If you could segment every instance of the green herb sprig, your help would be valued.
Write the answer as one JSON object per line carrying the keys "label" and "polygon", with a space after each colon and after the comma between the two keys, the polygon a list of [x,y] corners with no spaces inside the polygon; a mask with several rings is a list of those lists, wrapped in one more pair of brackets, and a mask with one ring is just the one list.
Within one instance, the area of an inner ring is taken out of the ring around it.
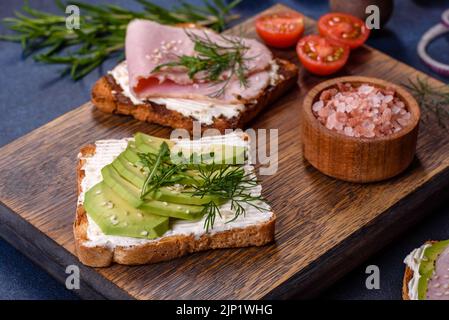
{"label": "green herb sprig", "polygon": [[163,142],[160,147],[158,154],[148,153],[138,153],[140,160],[143,165],[149,172],[145,180],[142,188],[140,197],[143,199],[151,193],[156,191],[161,187],[167,185],[172,185],[180,181],[182,177],[181,173],[187,168],[184,164],[172,164],[170,160],[170,150],[166,142]]}
{"label": "green herb sprig", "polygon": [[419,77],[414,80],[409,78],[408,83],[403,84],[414,96],[416,98],[419,105],[429,111],[437,117],[438,123],[442,128],[446,128],[449,120],[449,86],[445,85],[446,86],[435,87],[431,85],[425,80]]}
{"label": "green herb sprig", "polygon": [[[240,216],[245,214],[246,210],[245,206],[251,206],[261,211],[265,209],[257,204],[264,199],[261,195],[254,195],[250,192],[258,183],[256,176],[246,172],[242,167],[237,167],[230,165],[221,165],[212,169],[198,166],[198,170],[203,181],[201,184],[193,185],[194,190],[193,195],[203,197],[206,195],[214,195],[231,201],[231,208],[234,212],[234,217],[226,223],[234,221]],[[212,201],[204,206],[203,213],[206,217],[204,224],[206,231],[213,227],[217,215],[221,216],[220,208]]]}
{"label": "green herb sprig", "polygon": [[188,55],[177,56],[176,60],[161,64],[152,70],[152,74],[158,72],[165,68],[176,67],[184,67],[190,79],[203,80],[213,83],[222,83],[222,86],[216,91],[209,95],[212,97],[218,97],[222,95],[230,81],[236,76],[239,81],[241,86],[246,88],[248,86],[247,71],[247,62],[254,57],[245,57],[246,53],[249,49],[239,37],[231,37],[220,35],[220,44],[211,40],[207,33],[200,35],[186,31],[187,35],[194,44],[195,55],[190,56]]}
{"label": "green herb sprig", "polygon": [[[234,213],[234,217],[226,223],[234,221],[240,216],[246,214],[246,208],[250,206],[262,211],[265,209],[258,204],[264,198],[260,195],[252,195],[253,188],[258,185],[257,177],[253,174],[246,172],[243,167],[229,164],[217,164],[213,165],[195,164],[191,162],[173,163],[170,159],[170,150],[167,144],[163,142],[160,147],[158,153],[138,153],[141,163],[148,173],[141,191],[141,199],[143,199],[152,192],[156,192],[161,186],[169,186],[180,182],[186,175],[185,171],[188,169],[193,170],[194,167],[198,172],[198,176],[193,180],[188,192],[193,196],[204,197],[208,195],[216,196],[231,202],[230,208]],[[220,207],[213,200],[203,206],[202,213],[205,217],[204,227],[207,231],[213,227],[217,215],[222,217]],[[193,161],[193,156],[189,158]]]}
{"label": "green herb sprig", "polygon": [[[182,2],[176,7],[169,9],[156,5],[146,0],[135,0],[143,6],[143,11],[139,12],[130,10],[114,5],[107,5],[99,6],[77,1],[71,1],[63,2],[59,0],[54,1],[61,10],[61,14],[54,14],[31,8],[26,0],[21,12],[16,12],[14,17],[3,19],[5,26],[16,33],[9,35],[0,35],[0,40],[7,41],[20,42],[25,56],[33,55],[36,61],[51,64],[60,64],[66,66],[62,74],[69,74],[75,80],[81,79],[109,58],[123,59],[124,40],[128,23],[134,19],[146,19],[169,25],[186,24],[193,23],[197,25],[211,28],[217,31],[222,31],[228,22],[239,17],[230,12],[242,0],[235,0],[226,5],[222,0],[203,0],[203,7]],[[80,29],[70,29],[66,27],[66,20],[65,9],[67,5],[77,5],[80,9]]]}

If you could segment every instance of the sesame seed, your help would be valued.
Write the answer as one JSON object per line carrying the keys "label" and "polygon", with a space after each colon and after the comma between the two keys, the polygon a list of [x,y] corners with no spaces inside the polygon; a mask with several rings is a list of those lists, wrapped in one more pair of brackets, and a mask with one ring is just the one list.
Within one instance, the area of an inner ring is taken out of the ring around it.
{"label": "sesame seed", "polygon": [[168,203],[167,202],[163,202],[164,207],[165,206],[168,206]]}
{"label": "sesame seed", "polygon": [[180,208],[181,210],[181,206],[177,206],[178,211]]}
{"label": "sesame seed", "polygon": [[188,214],[190,213],[190,210],[188,210],[184,211]]}
{"label": "sesame seed", "polygon": [[123,226],[126,227],[128,226],[128,223],[126,222],[124,222]]}
{"label": "sesame seed", "polygon": [[166,44],[166,41],[162,40],[164,41],[161,41],[161,44],[162,46]]}
{"label": "sesame seed", "polygon": [[435,294],[436,296],[441,297],[443,294],[439,292]]}
{"label": "sesame seed", "polygon": [[178,44],[182,44],[183,41],[182,40],[178,40],[177,42]]}
{"label": "sesame seed", "polygon": [[102,193],[102,191],[101,190],[97,190],[95,193],[98,195]]}
{"label": "sesame seed", "polygon": [[449,291],[447,291],[443,294],[446,296],[449,296]]}
{"label": "sesame seed", "polygon": [[110,218],[110,220],[113,225],[117,225],[118,223],[117,217],[114,215],[113,214]]}
{"label": "sesame seed", "polygon": [[108,201],[106,205],[108,209],[110,209],[114,208],[114,204],[112,202]]}
{"label": "sesame seed", "polygon": [[151,56],[147,54],[146,56],[145,54],[145,59],[150,60],[152,57]]}
{"label": "sesame seed", "polygon": [[449,279],[449,275],[445,275],[443,276],[445,279]]}
{"label": "sesame seed", "polygon": [[449,288],[449,284],[444,284],[443,287],[444,289],[448,289]]}
{"label": "sesame seed", "polygon": [[159,54],[159,49],[157,48],[153,50],[153,53],[157,54],[158,52]]}
{"label": "sesame seed", "polygon": [[102,201],[101,206],[106,206],[107,204],[107,202],[103,202]]}
{"label": "sesame seed", "polygon": [[147,236],[148,234],[148,232],[146,231],[142,231],[141,234],[143,236]]}
{"label": "sesame seed", "polygon": [[439,288],[440,287],[440,283],[436,283],[432,286],[435,288]]}
{"label": "sesame seed", "polygon": [[143,218],[143,214],[140,212],[138,212],[137,215],[139,218]]}

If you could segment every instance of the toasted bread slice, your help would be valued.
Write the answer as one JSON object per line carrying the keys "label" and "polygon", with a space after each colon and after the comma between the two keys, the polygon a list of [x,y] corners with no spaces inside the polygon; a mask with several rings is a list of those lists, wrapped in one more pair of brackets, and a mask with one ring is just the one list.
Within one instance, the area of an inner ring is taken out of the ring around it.
{"label": "toasted bread slice", "polygon": [[[101,112],[125,115],[131,115],[137,120],[150,122],[174,128],[181,128],[193,131],[193,119],[185,116],[178,112],[167,109],[164,105],[160,105],[149,101],[138,105],[134,104],[123,92],[122,88],[111,75],[106,75],[98,80],[94,85],[92,91],[92,102]],[[202,124],[202,130],[210,128],[215,128],[219,130],[223,133],[225,129],[229,129],[242,128],[254,118],[259,112],[279,98],[297,82],[298,70],[297,66],[288,61],[280,59],[275,59],[279,67],[278,73],[279,75],[279,80],[275,86],[268,86],[257,99],[257,103],[249,103],[245,105],[245,109],[239,112],[239,115],[232,118],[226,118],[222,116],[213,119],[213,123],[208,125]]]}
{"label": "toasted bread slice", "polygon": [[[268,220],[262,223],[241,228],[235,228],[220,232],[211,233],[207,233],[197,238],[193,235],[183,235],[163,236],[155,240],[147,241],[146,243],[132,246],[105,246],[89,244],[88,231],[88,220],[86,212],[82,204],[78,204],[76,211],[76,216],[73,228],[75,241],[75,247],[78,258],[83,264],[94,267],[107,267],[113,263],[117,263],[127,265],[136,265],[153,263],[173,259],[191,253],[210,249],[244,247],[251,246],[262,246],[274,240],[275,222],[275,214]],[[81,182],[85,175],[83,168],[84,158],[94,155],[96,149],[95,145],[87,145],[81,149],[77,168],[78,194],[82,193],[82,186]]]}

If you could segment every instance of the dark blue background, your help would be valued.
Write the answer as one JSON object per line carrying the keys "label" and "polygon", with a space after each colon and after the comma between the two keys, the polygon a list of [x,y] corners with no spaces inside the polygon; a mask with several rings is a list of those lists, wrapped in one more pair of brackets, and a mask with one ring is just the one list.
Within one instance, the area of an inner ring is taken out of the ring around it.
{"label": "dark blue background", "polygon": [[[61,67],[36,64],[30,59],[22,60],[20,45],[0,42],[0,146],[4,145],[78,106],[88,100],[90,89],[95,80],[106,70],[114,65],[115,61],[110,61],[100,70],[91,74],[81,81],[75,83],[66,78],[62,79],[57,76]],[[365,264],[348,275],[328,291],[323,294],[323,298],[338,299],[400,299],[403,268],[402,260],[409,251],[429,239],[440,239],[449,238],[449,202],[424,222],[403,236],[400,241],[392,244]],[[421,35],[439,21],[441,12],[449,6],[449,0],[396,0],[395,10],[386,30],[373,36],[369,41],[370,45],[398,59],[434,76],[438,77],[422,64],[416,54],[416,45]],[[0,299],[75,299],[75,295],[67,290],[44,271],[35,265],[5,242],[0,239]],[[281,1],[311,17],[316,18],[328,11],[327,0],[290,0]],[[381,290],[366,290],[365,285],[365,267],[370,264],[378,265],[381,272]],[[243,18],[253,15],[279,1],[254,1],[246,0],[237,9]],[[443,38],[430,45],[430,52],[449,64],[449,37]],[[22,1],[9,1],[1,0],[0,5],[0,18],[12,16],[13,11],[20,8]],[[31,5],[37,9],[56,10],[52,0],[30,0]],[[132,8],[140,8],[132,1],[116,1],[109,2]],[[154,1],[167,6],[172,5],[175,1]],[[107,1],[88,1],[92,3],[104,3]],[[0,26],[0,34],[6,31]],[[448,79],[439,78],[447,83]]]}

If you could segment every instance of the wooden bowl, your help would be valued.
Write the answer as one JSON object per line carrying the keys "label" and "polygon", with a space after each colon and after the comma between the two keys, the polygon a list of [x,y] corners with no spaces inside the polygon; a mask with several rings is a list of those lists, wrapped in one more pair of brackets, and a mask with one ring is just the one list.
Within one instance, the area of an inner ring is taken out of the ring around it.
{"label": "wooden bowl", "polygon": [[[316,169],[329,176],[346,181],[364,183],[379,181],[395,176],[405,170],[413,160],[416,148],[420,114],[419,106],[414,98],[404,89],[392,83],[377,78],[354,76],[336,78],[320,83],[309,91],[303,102],[301,120],[301,128],[303,151],[304,156]],[[365,83],[374,85],[382,88],[389,87],[393,88],[400,99],[405,103],[406,107],[411,114],[411,120],[408,126],[397,132],[385,137],[363,138],[350,137],[327,128],[321,124],[312,112],[312,104],[318,100],[321,92],[341,82],[350,83],[357,85]]]}

